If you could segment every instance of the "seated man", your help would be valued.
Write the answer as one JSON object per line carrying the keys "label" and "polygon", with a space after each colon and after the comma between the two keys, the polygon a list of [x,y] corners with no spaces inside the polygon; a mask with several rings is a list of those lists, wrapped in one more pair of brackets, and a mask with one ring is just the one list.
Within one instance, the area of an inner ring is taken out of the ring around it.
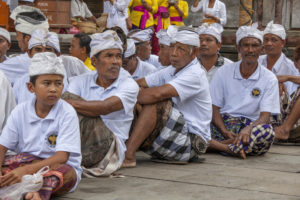
{"label": "seated man", "polygon": [[96,19],[91,12],[88,7],[86,3],[82,0],[72,0],[71,3],[71,17],[74,18],[78,19],[78,18],[82,21],[86,21],[88,19],[92,21],[96,24]]}
{"label": "seated man", "polygon": [[69,50],[70,55],[75,57],[79,59],[84,63],[87,68],[93,71],[95,70],[95,67],[91,64],[91,60],[89,56],[90,52],[90,44],[91,40],[90,36],[84,33],[78,33],[80,34],[75,34],[71,41],[71,44]]}
{"label": "seated man", "polygon": [[[299,86],[300,82],[300,74],[293,61],[286,57],[282,51],[283,47],[285,46],[286,34],[285,28],[279,24],[274,24],[272,20],[268,24],[264,31],[264,41],[263,43],[266,54],[265,56],[261,56],[260,60],[263,65],[274,73],[277,77],[279,81],[280,92],[281,102],[281,114],[276,116],[272,116],[271,121],[274,126],[279,126],[283,124],[293,109],[298,109],[294,106],[300,94],[300,90]],[[300,125],[300,121],[296,123],[296,122],[290,126],[286,127],[285,125],[280,128],[275,128],[275,138],[283,140],[288,140],[291,142],[299,142],[300,138],[293,129],[295,129]],[[291,135],[289,135],[289,131],[293,131]],[[291,138],[287,138],[287,136],[291,136]]]}
{"label": "seated man", "polygon": [[[286,34],[285,29],[282,25],[278,24],[273,24],[273,21],[270,21],[264,31],[264,39],[263,44],[266,55],[260,56],[259,60],[263,66],[267,68],[272,71],[276,75],[295,75],[299,76],[300,75],[298,71],[293,62],[282,53],[283,48],[286,42]],[[299,85],[289,81],[284,84],[289,96],[295,92]]]}
{"label": "seated man", "polygon": [[127,71],[122,68],[122,43],[115,31],[109,30],[95,35],[91,42],[91,52],[90,56],[95,67],[96,71],[75,77],[71,80],[68,89],[68,93],[63,96],[79,113],[80,121],[82,149],[84,173],[89,176],[95,176],[108,175],[112,173],[120,167],[124,158],[126,149],[125,142],[128,138],[129,132],[133,118],[133,109],[135,105],[139,89],[138,86]]}
{"label": "seated man", "polygon": [[232,63],[232,61],[228,59],[221,56],[219,52],[221,48],[222,42],[221,32],[215,27],[212,25],[204,24],[197,29],[200,39],[200,46],[199,51],[197,56],[203,70],[205,71],[208,79],[210,83],[214,75],[221,66]]}
{"label": "seated man", "polygon": [[[33,32],[29,43],[27,52],[29,57],[32,58],[35,54],[43,52],[50,52],[54,53],[59,56],[63,63],[64,67],[65,74],[64,81],[65,87],[67,87],[68,79],[74,76],[85,73],[90,71],[84,65],[80,60],[74,57],[70,56],[60,56],[60,49],[58,36],[56,33],[47,31],[42,29],[38,29]],[[29,76],[27,72],[23,76],[16,81],[13,87],[16,100],[18,104],[31,99],[34,95],[27,90],[27,84],[29,81]],[[40,67],[46,67],[45,65]]]}
{"label": "seated man", "polygon": [[158,60],[158,56],[151,54],[152,47],[151,46],[151,40],[153,32],[152,29],[146,29],[144,30],[136,29],[128,33],[128,38],[129,38],[133,39],[136,45],[136,53],[139,58],[143,61],[153,65],[154,67],[159,68],[160,66],[160,64]]}
{"label": "seated man", "polygon": [[274,139],[274,134],[273,127],[269,124],[271,112],[275,114],[280,112],[278,82],[275,75],[270,71],[258,63],[258,59],[262,46],[263,37],[262,32],[257,29],[257,24],[253,24],[251,27],[245,26],[240,27],[236,34],[236,40],[237,48],[241,56],[242,60],[222,67],[215,74],[210,84],[210,88],[213,105],[213,114],[211,130],[213,139],[210,145],[211,149],[228,153],[234,155],[240,156],[245,159],[247,154],[254,155],[262,155],[268,151]]}
{"label": "seated man", "polygon": [[127,49],[124,54],[123,64],[123,68],[129,72],[132,76],[133,79],[136,80],[144,77],[156,71],[157,70],[154,66],[139,59],[136,54],[136,49],[134,41],[131,39],[127,39]]}
{"label": "seated man", "polygon": [[5,29],[0,27],[0,63],[1,63],[8,59],[8,57],[6,55],[8,50],[10,49],[11,45],[11,38],[9,32]]}
{"label": "seated man", "polygon": [[22,54],[11,58],[1,63],[0,64],[0,69],[5,73],[7,77],[13,85],[16,80],[21,77],[26,73],[28,73],[28,68],[30,64],[30,58],[26,52],[28,49],[28,43],[31,37],[31,35],[34,30],[39,28],[48,29],[49,27],[48,21],[45,15],[38,9],[33,7],[27,6],[19,6],[14,9],[10,16],[14,20],[18,44],[21,50]]}
{"label": "seated man", "polygon": [[16,105],[15,100],[12,89],[11,84],[7,78],[6,77],[4,73],[0,70],[0,86],[1,84],[0,91],[0,114],[1,112],[0,119],[0,136],[3,128],[11,112],[15,106]]}
{"label": "seated man", "polygon": [[[130,137],[126,144],[127,148],[126,155],[123,167],[134,167],[136,163],[135,153],[145,140],[149,138],[153,138],[150,148],[146,151],[154,159],[165,162],[177,162],[186,163],[192,159],[205,152],[207,144],[210,140],[210,124],[212,113],[211,106],[211,100],[209,90],[209,85],[204,72],[201,68],[196,57],[197,49],[199,46],[199,38],[197,33],[193,29],[186,27],[173,27],[170,37],[173,39],[170,49],[171,61],[172,66],[162,69],[137,81],[140,87],[146,88],[140,91],[138,98],[138,103],[142,105],[142,108],[132,130]],[[161,127],[156,126],[163,121],[167,121]],[[170,98],[172,102],[170,106],[167,103],[164,107],[162,103],[170,102]],[[167,116],[162,115],[163,111],[167,113]]]}
{"label": "seated man", "polygon": [[159,63],[162,65],[157,69],[162,69],[171,65],[170,56],[170,49],[171,39],[168,35],[166,31],[167,30],[161,29],[160,31],[156,33],[156,37],[158,38],[158,42],[159,42],[160,49],[158,53],[158,57]]}
{"label": "seated man", "polygon": [[[35,98],[23,104],[18,105],[12,112],[0,137],[0,154],[1,172],[2,176],[0,181],[1,187],[9,186],[21,181],[22,177],[27,174],[34,174],[44,167],[49,165],[50,171],[43,175],[43,186],[38,192],[28,193],[25,198],[28,199],[40,199],[47,200],[53,195],[62,195],[75,190],[81,178],[81,164],[80,137],[78,119],[75,110],[67,103],[60,98],[63,88],[64,67],[58,60],[55,54],[47,52],[35,55],[32,60],[29,68],[30,82],[28,85],[28,91],[35,93]],[[14,156],[4,156],[8,149],[19,152]],[[39,66],[48,66],[43,68]]]}

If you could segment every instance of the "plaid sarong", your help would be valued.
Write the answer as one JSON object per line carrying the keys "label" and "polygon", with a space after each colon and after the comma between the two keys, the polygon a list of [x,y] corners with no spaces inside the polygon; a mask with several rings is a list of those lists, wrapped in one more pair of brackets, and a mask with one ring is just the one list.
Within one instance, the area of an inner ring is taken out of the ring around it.
{"label": "plaid sarong", "polygon": [[[77,179],[76,173],[74,169],[70,166],[65,164],[59,164],[51,167],[50,171],[45,174],[43,180],[43,185],[39,192],[40,195],[43,200],[48,200],[52,196],[59,196],[63,195],[67,193],[75,186]],[[2,172],[4,175],[17,168],[23,166],[41,161],[42,159],[27,153],[22,153],[10,156],[6,156],[4,162],[2,166]]]}
{"label": "plaid sarong", "polygon": [[[295,103],[300,95],[300,87],[298,87],[298,89],[290,96],[290,100],[288,94],[284,93],[282,94],[280,98],[280,102],[281,114],[277,115],[272,115],[270,120],[272,125],[275,127],[278,126],[282,125],[283,123],[287,118],[293,108]],[[299,143],[300,141],[300,119],[298,119],[298,121],[294,124],[293,128],[290,132],[290,134],[289,138],[287,142]]]}
{"label": "plaid sarong", "polygon": [[[251,131],[249,144],[247,145],[242,144],[242,141],[238,146],[232,145],[234,144],[229,144],[229,148],[235,153],[236,153],[240,152],[243,148],[246,154],[255,155],[261,155],[267,152],[271,146],[274,140],[274,136],[275,134],[272,126],[268,124],[265,124],[263,125],[254,126]],[[226,129],[233,132],[233,133],[238,134],[245,127],[251,124],[252,123],[250,119],[243,117],[233,117],[227,114],[222,114],[222,116]],[[226,140],[218,128],[211,124],[211,128],[212,138],[218,141],[222,141]]]}
{"label": "plaid sarong", "polygon": [[[106,127],[104,123],[100,117],[90,117],[84,116],[78,113],[77,112],[78,116],[80,125],[81,148],[82,154],[82,165],[87,168],[92,167],[102,161],[105,156],[109,150],[111,145],[114,140],[114,136],[112,132]],[[62,96],[63,100],[64,99],[84,100],[79,96],[75,95],[68,92],[65,92]]]}
{"label": "plaid sarong", "polygon": [[206,142],[199,136],[197,136],[188,132],[187,124],[182,115],[177,108],[172,107],[170,113],[169,111],[168,119],[165,126],[161,130],[159,134],[154,141],[150,150],[146,152],[154,158],[157,159],[172,161],[172,160],[176,161],[180,161],[187,162],[196,155],[199,154],[204,153],[207,147]]}

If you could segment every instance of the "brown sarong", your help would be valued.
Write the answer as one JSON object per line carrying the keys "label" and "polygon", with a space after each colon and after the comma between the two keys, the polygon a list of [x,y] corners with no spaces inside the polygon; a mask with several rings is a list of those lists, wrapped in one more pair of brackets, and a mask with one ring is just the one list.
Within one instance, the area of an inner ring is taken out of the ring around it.
{"label": "brown sarong", "polygon": [[[104,159],[105,155],[107,154],[114,140],[114,134],[106,127],[104,123],[100,117],[88,117],[77,113],[78,115],[80,126],[81,147],[82,155],[82,165],[87,168],[94,166]],[[75,95],[68,92],[66,92],[62,95],[62,99],[84,100],[79,96]]]}

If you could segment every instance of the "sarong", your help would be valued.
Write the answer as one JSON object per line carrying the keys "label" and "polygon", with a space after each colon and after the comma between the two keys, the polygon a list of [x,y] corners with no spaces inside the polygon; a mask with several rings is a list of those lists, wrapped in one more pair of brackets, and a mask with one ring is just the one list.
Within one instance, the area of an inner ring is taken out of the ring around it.
{"label": "sarong", "polygon": [[[109,176],[119,168],[120,156],[120,150],[119,143],[115,135],[106,126],[100,117],[88,117],[77,113],[79,119],[80,129],[82,159],[83,177],[90,177]],[[80,96],[65,92],[62,96],[63,100],[64,99],[84,100]]]}
{"label": "sarong", "polygon": [[163,160],[174,161],[180,161],[187,162],[200,154],[205,153],[207,146],[206,142],[199,136],[189,133],[188,129],[187,124],[182,114],[178,109],[172,107],[169,113],[167,122],[165,126],[160,130],[158,135],[155,139],[150,150],[146,152],[148,154],[152,156],[152,158]]}
{"label": "sarong", "polygon": [[[245,152],[245,153],[249,155],[261,155],[267,152],[271,146],[274,140],[274,136],[275,134],[272,125],[268,124],[264,124],[262,125],[254,126],[251,131],[249,144],[245,145],[242,142],[237,146],[230,144],[229,145],[230,150],[236,153],[240,152],[243,148]],[[243,117],[233,117],[227,114],[222,114],[222,116],[226,129],[238,135],[241,130],[252,123],[250,119]],[[218,141],[222,141],[226,140],[218,128],[211,124],[211,128],[212,138]]]}
{"label": "sarong", "polygon": [[[275,127],[282,125],[283,123],[287,118],[288,117],[300,95],[300,87],[298,87],[298,88],[290,97],[285,93],[282,94],[280,98],[280,108],[281,114],[277,115],[272,115],[270,120],[272,125]],[[287,142],[296,143],[300,143],[300,119],[298,119],[298,120],[294,125],[291,131],[290,130],[290,135],[287,141]]]}
{"label": "sarong", "polygon": [[[67,193],[75,186],[77,179],[76,173],[74,169],[70,166],[66,164],[59,164],[50,168],[50,171],[45,174],[43,180],[43,185],[39,192],[40,195],[43,200],[47,200],[54,196],[59,196],[63,195]],[[27,153],[21,153],[16,155],[10,156],[6,156],[4,162],[2,166],[2,172],[4,175],[17,168],[20,167],[41,161],[42,159]]]}

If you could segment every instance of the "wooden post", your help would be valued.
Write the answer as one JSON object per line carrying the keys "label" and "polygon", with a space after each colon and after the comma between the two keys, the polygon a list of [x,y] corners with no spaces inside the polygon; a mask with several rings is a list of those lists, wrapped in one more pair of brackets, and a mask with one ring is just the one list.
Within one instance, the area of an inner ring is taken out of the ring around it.
{"label": "wooden post", "polygon": [[262,29],[263,12],[263,0],[257,0],[257,15],[258,29]]}
{"label": "wooden post", "polygon": [[275,22],[273,23],[282,24],[282,11],[283,1],[281,0],[275,0]]}
{"label": "wooden post", "polygon": [[240,0],[240,11],[239,22],[239,26],[247,25],[251,25],[252,24],[252,20],[253,14],[254,12],[252,8],[253,8],[253,0]]}

